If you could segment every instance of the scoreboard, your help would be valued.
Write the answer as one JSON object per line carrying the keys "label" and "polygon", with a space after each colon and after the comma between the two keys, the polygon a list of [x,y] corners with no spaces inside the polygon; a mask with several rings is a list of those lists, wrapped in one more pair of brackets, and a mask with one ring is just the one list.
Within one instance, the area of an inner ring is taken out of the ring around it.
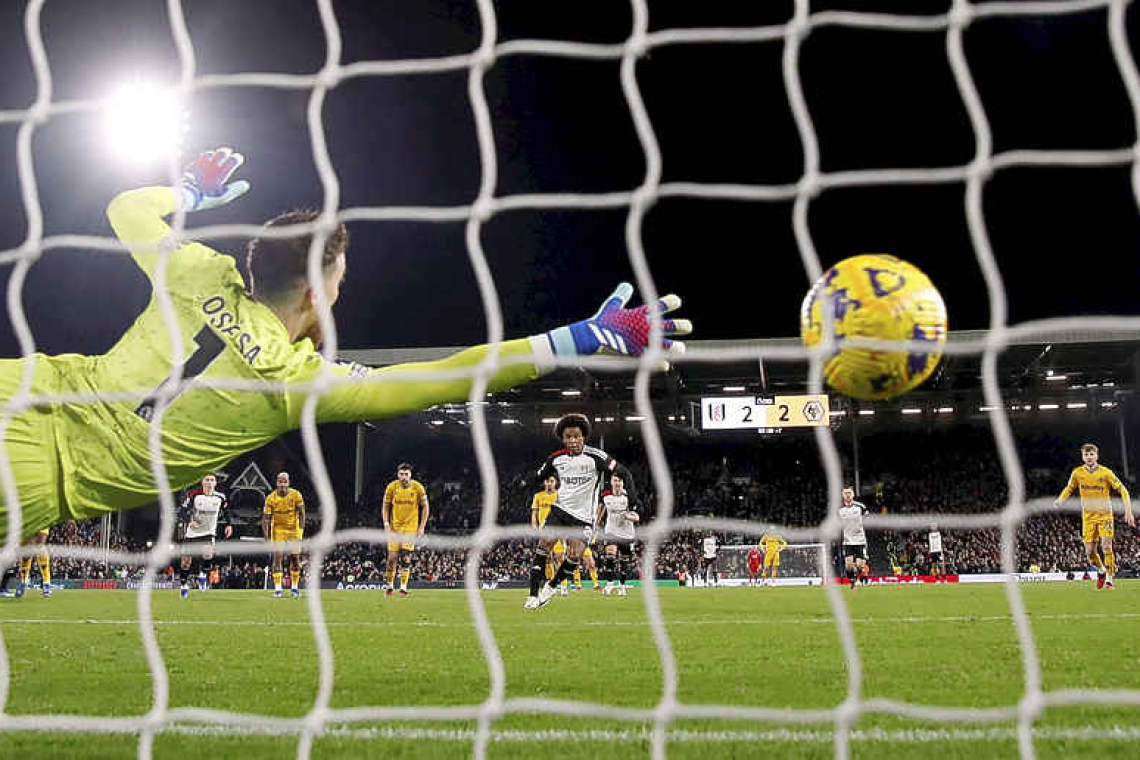
{"label": "scoreboard", "polygon": [[812,395],[704,397],[701,401],[701,426],[703,430],[757,429],[761,430],[777,428],[825,426],[829,424],[829,403],[827,394]]}

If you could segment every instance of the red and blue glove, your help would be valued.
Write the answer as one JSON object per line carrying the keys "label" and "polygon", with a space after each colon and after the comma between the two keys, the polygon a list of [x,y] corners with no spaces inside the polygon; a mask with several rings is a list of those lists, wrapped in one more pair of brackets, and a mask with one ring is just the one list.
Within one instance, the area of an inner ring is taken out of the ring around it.
{"label": "red and blue glove", "polygon": [[[633,287],[628,283],[622,283],[591,318],[555,329],[545,334],[555,356],[592,355],[600,351],[633,356],[640,356],[649,347],[650,321],[649,305],[645,305],[632,309],[623,308],[633,293]],[[688,319],[661,319],[662,335],[673,336],[689,334],[693,328]],[[680,308],[681,299],[673,294],[662,297],[655,305],[656,313],[663,315]],[[662,338],[662,346],[666,351],[679,353],[685,350],[683,342]]]}
{"label": "red and blue glove", "polygon": [[226,204],[247,192],[250,188],[250,183],[244,180],[229,182],[231,176],[244,161],[243,155],[228,148],[224,147],[204,152],[183,169],[179,190],[181,195],[182,209],[188,212],[212,209]]}

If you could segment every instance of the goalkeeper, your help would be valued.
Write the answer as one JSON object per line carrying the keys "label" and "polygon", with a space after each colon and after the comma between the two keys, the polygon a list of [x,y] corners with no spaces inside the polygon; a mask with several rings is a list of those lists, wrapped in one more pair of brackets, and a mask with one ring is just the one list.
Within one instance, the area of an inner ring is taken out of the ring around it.
{"label": "goalkeeper", "polygon": [[[196,242],[186,242],[169,254],[165,280],[183,342],[183,355],[173,357],[168,327],[156,297],[106,355],[37,355],[0,362],[0,399],[7,405],[18,392],[25,370],[32,371],[31,395],[83,395],[82,402],[18,404],[3,436],[22,512],[22,538],[59,522],[152,504],[160,491],[191,485],[239,455],[257,448],[298,427],[307,394],[295,385],[312,382],[327,365],[337,378],[382,378],[389,381],[340,383],[318,399],[317,422],[342,422],[384,418],[468,398],[472,378],[396,380],[410,371],[470,369],[487,355],[488,346],[475,346],[439,361],[399,365],[373,371],[357,365],[328,364],[316,350],[322,342],[316,296],[306,276],[311,235],[258,238],[248,244],[249,291],[232,258]],[[153,285],[160,256],[159,243],[168,244],[171,230],[163,219],[180,208],[190,213],[210,209],[232,201],[249,190],[249,182],[230,180],[244,158],[223,147],[202,154],[185,169],[179,188],[153,187],[125,192],[113,199],[106,210],[112,227]],[[637,356],[648,347],[649,307],[624,308],[633,288],[623,283],[592,318],[539,335],[501,343],[502,357],[527,357],[525,362],[502,367],[489,380],[489,391],[499,391],[531,381],[554,368],[553,357],[594,354],[604,350]],[[347,230],[340,224],[328,237],[321,262],[324,296],[334,305],[346,269]],[[162,414],[160,444],[169,483],[155,483],[148,440],[159,409],[157,396],[176,362],[182,362],[182,379]],[[285,389],[234,390],[199,387],[194,378],[285,384]],[[267,228],[312,222],[317,214],[293,211],[267,222]],[[688,320],[662,319],[666,336],[690,332]],[[0,536],[7,536],[10,508],[0,490]],[[681,301],[669,295],[656,305],[660,314],[674,310]],[[140,394],[129,400],[111,397],[124,391]],[[664,347],[680,351],[684,345],[664,339]]]}

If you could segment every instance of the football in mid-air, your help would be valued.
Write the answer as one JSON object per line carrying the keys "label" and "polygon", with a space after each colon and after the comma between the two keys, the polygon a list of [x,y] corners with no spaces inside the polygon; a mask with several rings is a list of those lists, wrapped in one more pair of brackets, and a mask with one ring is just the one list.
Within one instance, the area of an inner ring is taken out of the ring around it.
{"label": "football in mid-air", "polygon": [[[830,314],[839,350],[825,363],[824,376],[829,386],[837,391],[859,399],[885,399],[895,397],[917,387],[931,374],[939,362],[947,333],[947,311],[941,295],[926,274],[912,264],[889,255],[865,254],[844,259],[827,270],[807,293],[801,308],[801,336],[809,347],[823,340],[825,315]],[[929,349],[895,351],[845,345],[851,337],[929,343]]]}

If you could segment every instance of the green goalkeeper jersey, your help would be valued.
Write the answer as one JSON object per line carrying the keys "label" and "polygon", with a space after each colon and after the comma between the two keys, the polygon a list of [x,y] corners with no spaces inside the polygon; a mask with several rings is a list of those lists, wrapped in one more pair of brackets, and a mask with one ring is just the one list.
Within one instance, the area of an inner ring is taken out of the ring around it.
{"label": "green goalkeeper jersey", "polygon": [[[135,507],[155,501],[164,484],[155,484],[148,442],[156,411],[156,398],[114,400],[111,393],[158,391],[177,360],[184,360],[183,379],[195,379],[167,405],[161,421],[161,448],[170,488],[182,487],[299,425],[307,393],[302,389],[260,387],[256,390],[208,389],[196,380],[232,379],[295,386],[313,381],[327,364],[308,338],[294,343],[273,310],[249,296],[233,259],[194,241],[181,246],[167,259],[166,284],[183,342],[183,356],[173,357],[169,330],[156,296],[113,348],[103,356],[36,356],[32,394],[82,394],[91,400],[29,410],[13,423],[27,422],[29,415],[51,420],[42,434],[26,431],[22,438],[48,438],[34,443],[55,449],[50,466],[59,473],[54,494],[49,484],[35,485],[34,458],[23,450],[19,423],[6,440],[24,513],[23,535],[53,522]],[[479,346],[440,361],[400,365],[377,370],[343,364],[330,365],[333,375],[363,380],[336,385],[319,399],[317,422],[350,421],[381,418],[467,398],[471,378],[395,381],[400,373],[427,369],[454,370],[473,366],[485,356],[488,347]],[[107,213],[115,232],[153,284],[159,257],[156,246],[172,232],[163,219],[175,209],[176,196],[169,188],[156,187],[125,192],[111,201]],[[490,390],[502,390],[538,377],[533,351],[542,351],[544,338],[503,342],[501,356],[527,354],[532,360],[501,368],[491,380]],[[20,376],[23,360],[7,360],[0,369],[0,398],[9,398]],[[369,378],[386,378],[389,382],[363,382]]]}

